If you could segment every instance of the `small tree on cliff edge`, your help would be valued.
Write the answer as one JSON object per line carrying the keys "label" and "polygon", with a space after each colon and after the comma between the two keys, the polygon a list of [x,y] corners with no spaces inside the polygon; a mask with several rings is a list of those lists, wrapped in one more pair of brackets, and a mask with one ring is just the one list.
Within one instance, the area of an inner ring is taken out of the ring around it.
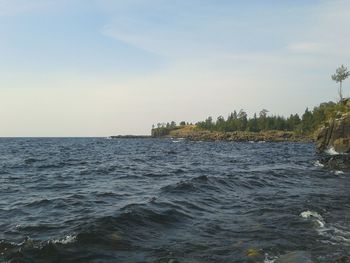
{"label": "small tree on cliff edge", "polygon": [[336,69],[336,73],[331,76],[332,80],[336,81],[337,84],[339,82],[340,84],[338,92],[340,99],[341,102],[343,98],[342,91],[342,83],[345,79],[349,77],[350,73],[347,68],[343,65],[340,66],[340,67]]}

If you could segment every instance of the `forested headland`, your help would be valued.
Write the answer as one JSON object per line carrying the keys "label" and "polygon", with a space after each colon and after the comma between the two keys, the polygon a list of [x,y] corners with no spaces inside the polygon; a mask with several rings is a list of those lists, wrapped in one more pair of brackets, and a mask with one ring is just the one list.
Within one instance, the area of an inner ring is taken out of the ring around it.
{"label": "forested headland", "polygon": [[[210,116],[205,119],[194,124],[183,121],[178,124],[173,121],[165,123],[159,123],[152,127],[152,137],[159,137],[167,136],[178,137],[186,137],[190,133],[192,137],[196,133],[205,134],[215,134],[220,137],[226,137],[222,134],[235,134],[238,139],[241,137],[249,139],[254,139],[254,135],[260,134],[271,134],[272,131],[283,139],[294,138],[312,138],[313,133],[323,124],[329,119],[335,117],[339,114],[348,111],[350,107],[350,99],[343,99],[337,103],[332,101],[323,103],[311,110],[307,108],[301,116],[298,114],[292,114],[287,117],[276,115],[271,115],[268,110],[264,109],[258,113],[254,113],[252,117],[248,117],[247,111],[242,110],[230,112],[227,117],[219,116],[215,119]],[[265,137],[260,135],[259,139]]]}

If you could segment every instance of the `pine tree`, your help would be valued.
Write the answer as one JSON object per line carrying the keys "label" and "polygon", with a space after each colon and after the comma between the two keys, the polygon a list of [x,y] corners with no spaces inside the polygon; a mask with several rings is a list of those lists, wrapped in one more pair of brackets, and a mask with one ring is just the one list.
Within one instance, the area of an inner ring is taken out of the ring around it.
{"label": "pine tree", "polygon": [[340,67],[336,69],[336,73],[331,76],[332,80],[333,80],[337,83],[339,83],[339,88],[338,92],[340,100],[341,101],[343,100],[342,87],[342,82],[347,78],[350,76],[350,73],[347,68],[343,65],[340,66]]}

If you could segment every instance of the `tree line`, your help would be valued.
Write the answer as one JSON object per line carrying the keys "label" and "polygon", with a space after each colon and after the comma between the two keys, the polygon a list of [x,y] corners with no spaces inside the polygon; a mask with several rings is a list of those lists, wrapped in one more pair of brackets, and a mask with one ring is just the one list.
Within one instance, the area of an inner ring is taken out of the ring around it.
{"label": "tree line", "polygon": [[[261,110],[259,114],[254,113],[253,117],[249,118],[247,113],[243,110],[231,112],[226,119],[222,116],[220,116],[215,120],[210,116],[204,120],[196,123],[196,127],[199,129],[205,130],[226,132],[243,131],[258,132],[268,130],[273,130],[292,131],[305,134],[310,133],[317,129],[323,123],[330,118],[336,117],[337,113],[341,113],[349,110],[349,106],[347,104],[350,100],[348,99],[344,99],[342,91],[342,84],[350,75],[350,71],[342,64],[330,78],[340,84],[338,91],[339,99],[339,103],[330,102],[322,103],[310,111],[307,107],[304,113],[300,116],[297,114],[292,114],[288,117],[285,117],[277,115],[269,116],[266,109]],[[182,120],[178,125],[173,121],[169,123],[158,123],[157,126],[153,125],[152,128],[152,135],[156,135],[160,136],[168,134],[171,130],[178,129],[186,125],[193,125]]]}
{"label": "tree line", "polygon": [[269,130],[293,131],[301,133],[309,133],[315,130],[328,119],[335,116],[337,112],[341,112],[345,111],[346,105],[342,103],[326,102],[328,103],[323,103],[311,110],[307,108],[301,116],[297,114],[292,114],[288,117],[278,116],[275,115],[269,116],[268,111],[264,108],[257,116],[256,112],[250,119],[244,110],[231,112],[226,119],[222,116],[220,116],[214,121],[212,117],[208,117],[207,119],[196,124],[198,128],[206,130],[227,132],[240,131],[244,131],[257,132]]}
{"label": "tree line", "polygon": [[[222,116],[218,116],[215,120],[210,116],[203,121],[200,121],[195,124],[198,129],[204,130],[226,132],[242,131],[257,132],[269,130],[292,131],[305,134],[310,133],[314,131],[329,118],[335,117],[338,112],[343,112],[347,110],[346,101],[343,101],[338,103],[330,102],[322,103],[311,111],[307,108],[301,116],[297,114],[292,114],[287,117],[276,115],[269,115],[268,110],[264,109],[259,112],[259,114],[255,114],[249,118],[245,110],[234,111],[225,118]],[[159,123],[155,128],[154,124],[151,130],[161,136],[166,134],[170,131],[191,124],[182,120],[178,125],[173,121],[169,123]]]}

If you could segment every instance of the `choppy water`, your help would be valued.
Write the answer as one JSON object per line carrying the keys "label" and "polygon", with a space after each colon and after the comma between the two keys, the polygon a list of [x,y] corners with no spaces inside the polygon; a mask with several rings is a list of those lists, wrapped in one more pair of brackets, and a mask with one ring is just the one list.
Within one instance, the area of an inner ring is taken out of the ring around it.
{"label": "choppy water", "polygon": [[121,139],[109,140],[101,138],[51,139],[4,139],[0,143],[0,262],[246,262],[248,249],[259,249],[267,262],[289,251],[308,250],[322,262],[333,262],[336,257],[347,254],[350,249],[350,174],[326,170],[317,163],[313,144],[298,143],[242,143],[173,141],[169,139]]}

